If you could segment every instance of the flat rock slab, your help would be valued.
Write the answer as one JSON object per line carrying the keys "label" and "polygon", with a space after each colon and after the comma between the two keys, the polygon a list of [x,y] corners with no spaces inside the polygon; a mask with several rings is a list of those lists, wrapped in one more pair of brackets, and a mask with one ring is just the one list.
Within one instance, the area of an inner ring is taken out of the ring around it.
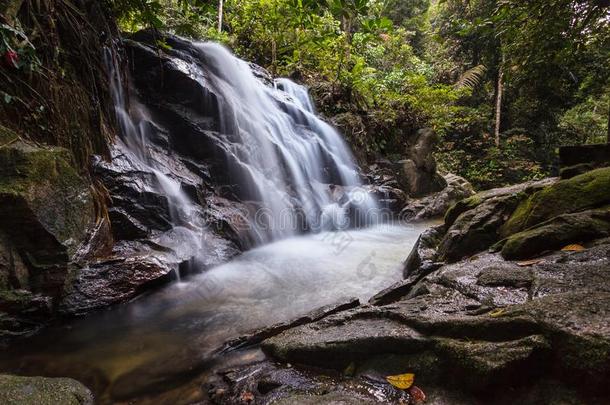
{"label": "flat rock slab", "polygon": [[473,392],[488,391],[505,384],[508,377],[516,384],[528,384],[546,375],[562,381],[569,387],[583,388],[594,393],[605,392],[610,374],[610,323],[610,240],[601,240],[578,252],[558,252],[547,256],[534,263],[507,262],[498,254],[486,253],[473,258],[440,268],[412,285],[396,285],[402,298],[386,305],[357,307],[283,332],[262,342],[261,347],[272,358],[291,363],[342,370],[353,364],[357,371],[382,370],[396,355],[407,369],[402,370],[430,376],[426,384],[450,383]]}

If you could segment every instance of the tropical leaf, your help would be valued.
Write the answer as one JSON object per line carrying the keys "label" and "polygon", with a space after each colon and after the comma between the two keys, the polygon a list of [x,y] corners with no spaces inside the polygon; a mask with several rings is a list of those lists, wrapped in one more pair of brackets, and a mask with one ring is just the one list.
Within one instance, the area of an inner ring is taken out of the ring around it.
{"label": "tropical leaf", "polygon": [[390,384],[397,388],[405,390],[409,388],[413,385],[414,377],[414,373],[407,373],[398,375],[391,376],[387,376],[386,379]]}
{"label": "tropical leaf", "polygon": [[482,81],[487,69],[484,65],[480,64],[464,72],[460,77],[455,86],[457,89],[463,88],[467,88],[472,90],[476,88]]}

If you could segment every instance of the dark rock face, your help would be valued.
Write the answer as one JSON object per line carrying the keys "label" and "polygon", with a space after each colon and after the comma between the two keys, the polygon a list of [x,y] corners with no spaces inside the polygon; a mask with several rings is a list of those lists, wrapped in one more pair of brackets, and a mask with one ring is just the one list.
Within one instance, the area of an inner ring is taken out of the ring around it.
{"label": "dark rock face", "polygon": [[[64,288],[75,269],[74,262],[81,256],[86,255],[89,248],[88,232],[94,228],[95,208],[88,184],[78,174],[71,165],[71,158],[68,151],[60,148],[36,146],[16,139],[0,148],[0,333],[2,338],[35,332],[49,318],[64,292]],[[0,128],[0,140],[12,135]]]}
{"label": "dark rock face", "polygon": [[436,162],[433,156],[434,149],[439,140],[433,130],[426,128],[418,131],[411,144],[407,149],[407,153],[408,159],[403,162],[403,170],[407,185],[408,194],[412,196],[421,196],[442,190],[447,185],[445,181],[436,171]]}
{"label": "dark rock face", "polygon": [[489,248],[501,239],[500,229],[510,217],[518,204],[530,194],[544,187],[554,181],[544,180],[540,182],[525,183],[517,186],[490,190],[480,193],[459,202],[448,211],[445,218],[446,233],[439,244],[436,261],[444,261],[453,262]]}
{"label": "dark rock face", "polygon": [[461,177],[453,174],[448,174],[443,177],[447,185],[441,190],[428,196],[417,199],[410,199],[407,203],[401,210],[399,215],[401,219],[412,221],[418,221],[432,218],[443,217],[445,214],[454,204],[475,194],[472,185],[467,181]]}

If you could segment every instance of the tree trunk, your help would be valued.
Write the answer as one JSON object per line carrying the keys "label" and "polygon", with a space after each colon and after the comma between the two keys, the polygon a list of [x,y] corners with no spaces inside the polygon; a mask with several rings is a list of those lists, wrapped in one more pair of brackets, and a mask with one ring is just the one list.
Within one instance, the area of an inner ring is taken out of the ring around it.
{"label": "tree trunk", "polygon": [[609,103],[608,114],[607,137],[607,143],[610,144],[610,101]]}
{"label": "tree trunk", "polygon": [[494,138],[496,147],[500,147],[500,140],[501,118],[502,101],[503,93],[503,86],[504,88],[503,79],[504,57],[502,57],[502,61],[499,67],[498,77],[497,81],[496,102],[496,110]]}
{"label": "tree trunk", "polygon": [[218,11],[218,32],[220,33],[222,32],[223,16],[223,8],[224,2],[223,0],[219,0]]}

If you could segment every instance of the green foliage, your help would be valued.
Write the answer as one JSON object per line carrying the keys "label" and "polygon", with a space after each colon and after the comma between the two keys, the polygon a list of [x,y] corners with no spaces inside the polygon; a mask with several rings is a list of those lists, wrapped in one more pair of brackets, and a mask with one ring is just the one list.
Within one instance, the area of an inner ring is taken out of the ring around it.
{"label": "green foliage", "polygon": [[[17,28],[4,24],[0,24],[0,55],[5,55],[9,52],[14,52],[18,55],[17,59],[14,63],[14,68],[29,71],[36,71],[41,67],[41,63],[36,53],[36,49],[24,32]],[[7,103],[11,101],[5,95],[4,100]]]}
{"label": "green foliage", "polygon": [[561,117],[558,126],[561,134],[560,143],[567,144],[581,143],[586,144],[605,143],[607,139],[608,129],[608,115],[610,112],[610,90],[607,90],[602,97],[590,96],[584,101],[567,110]]}
{"label": "green foliage", "polygon": [[[321,112],[334,119],[362,156],[373,158],[380,153],[386,156],[400,156],[410,135],[422,127],[433,127],[443,140],[440,155],[441,167],[465,176],[482,188],[540,177],[548,173],[557,146],[565,144],[603,142],[605,138],[610,97],[610,44],[608,11],[610,6],[607,1],[563,0],[447,0],[436,2],[425,0],[224,0],[223,32],[217,30],[218,2],[199,0],[108,0],[113,6],[125,30],[131,31],[146,27],[153,27],[196,38],[216,40],[227,44],[239,55],[267,68],[275,75],[294,77],[310,86]],[[503,74],[503,100],[500,147],[494,147],[495,100],[500,70]]]}

